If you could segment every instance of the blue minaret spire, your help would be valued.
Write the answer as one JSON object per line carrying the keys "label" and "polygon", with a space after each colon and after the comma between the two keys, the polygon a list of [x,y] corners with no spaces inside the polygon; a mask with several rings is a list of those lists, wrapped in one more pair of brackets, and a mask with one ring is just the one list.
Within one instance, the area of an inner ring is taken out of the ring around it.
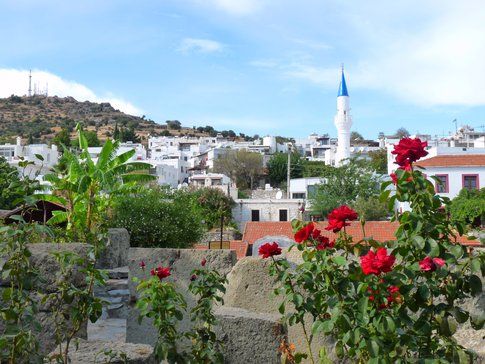
{"label": "blue minaret spire", "polygon": [[341,81],[338,92],[338,97],[341,96],[349,96],[346,84],[344,73],[344,67],[342,63],[341,70]]}

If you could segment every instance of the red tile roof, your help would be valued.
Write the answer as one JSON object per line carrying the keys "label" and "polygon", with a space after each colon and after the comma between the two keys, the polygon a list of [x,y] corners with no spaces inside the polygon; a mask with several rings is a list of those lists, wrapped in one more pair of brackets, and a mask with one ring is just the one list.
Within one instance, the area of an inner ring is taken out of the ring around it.
{"label": "red tile roof", "polygon": [[[266,236],[285,236],[292,239],[294,236],[290,222],[247,222],[245,228],[242,241],[253,245],[255,241]],[[367,221],[365,225],[365,234],[367,238],[371,237],[376,240],[382,242],[390,240],[395,240],[394,234],[399,225],[398,222],[380,221]],[[346,232],[353,237],[354,242],[357,242],[364,237],[360,222],[354,220],[351,225],[346,227]],[[316,222],[317,227],[322,231],[322,235],[326,236],[332,240],[338,235],[330,231],[324,230],[328,223],[324,221],[322,222]],[[457,239],[460,243],[472,246],[481,246],[480,242],[462,236]]]}
{"label": "red tile roof", "polygon": [[417,166],[428,167],[452,167],[481,166],[485,166],[485,154],[478,155],[440,155],[426,159],[416,162]]}

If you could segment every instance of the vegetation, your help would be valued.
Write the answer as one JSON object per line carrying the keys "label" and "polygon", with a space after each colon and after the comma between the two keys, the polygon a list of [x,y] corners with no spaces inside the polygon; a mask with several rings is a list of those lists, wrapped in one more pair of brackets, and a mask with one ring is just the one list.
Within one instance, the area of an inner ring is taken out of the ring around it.
{"label": "vegetation", "polygon": [[409,137],[410,135],[409,131],[403,127],[401,127],[396,131],[395,136],[396,138],[400,139]]}
{"label": "vegetation", "polygon": [[[314,195],[310,197],[312,209],[312,214],[317,215],[324,216],[337,207],[341,205],[354,205],[359,199],[359,209],[372,209],[371,201],[375,201],[375,199],[379,194],[379,189],[380,179],[374,172],[367,161],[360,159],[350,159],[348,163],[338,167],[333,167],[325,172],[323,176],[326,182],[318,186]],[[375,212],[369,211],[363,215],[373,214],[374,218],[382,219],[388,215],[387,212],[380,216],[375,214],[383,209],[378,209],[377,208]]]}
{"label": "vegetation", "polygon": [[378,173],[383,174],[387,174],[388,169],[387,168],[387,151],[384,147],[380,149],[375,151],[371,151],[369,152],[370,162],[370,167],[375,171]]}
{"label": "vegetation", "polygon": [[263,172],[263,162],[262,155],[258,153],[255,153],[244,150],[228,150],[226,152],[214,161],[214,166],[213,171],[217,173],[222,173],[230,177],[234,181],[235,181],[238,187],[242,189],[253,189],[256,180]]}
{"label": "vegetation", "polygon": [[350,137],[351,144],[352,143],[354,143],[365,140],[364,139],[364,138],[360,133],[356,131],[352,131]]}
{"label": "vegetation", "polygon": [[325,162],[321,161],[312,161],[304,160],[303,162],[303,166],[302,177],[321,177],[327,174],[331,170],[335,167],[333,167],[325,164]]}
{"label": "vegetation", "polygon": [[[393,181],[383,182],[381,198],[393,212],[395,200],[409,203],[411,210],[393,216],[393,220],[400,224],[392,241],[377,241],[370,237],[357,241],[344,230],[350,221],[359,219],[357,213],[346,206],[341,206],[329,213],[327,229],[337,234],[337,239],[331,242],[314,224],[293,220],[296,247],[301,253],[303,262],[296,266],[285,259],[274,259],[282,253],[277,243],[265,243],[259,251],[263,258],[271,258],[270,273],[281,282],[281,287],[275,291],[284,298],[279,309],[288,325],[301,325],[306,341],[296,352],[285,350],[286,361],[299,362],[306,357],[311,363],[329,363],[324,347],[317,353],[312,352],[313,339],[320,333],[330,336],[335,343],[335,352],[340,360],[358,363],[409,363],[424,362],[469,363],[477,361],[477,355],[459,344],[453,336],[459,324],[467,324],[477,331],[483,327],[485,319],[468,311],[462,300],[477,298],[482,294],[482,282],[480,277],[485,270],[485,253],[471,251],[455,242],[455,232],[464,233],[462,224],[452,222],[441,207],[450,205],[450,200],[435,194],[433,184],[418,170],[413,170],[412,163],[417,160],[416,153],[405,152],[400,155],[406,161],[396,172],[396,192],[387,188]],[[365,225],[362,220],[362,229],[365,236]],[[310,317],[312,322],[311,329],[307,322]]]}
{"label": "vegetation", "polygon": [[110,223],[112,227],[125,227],[130,234],[130,242],[132,246],[145,247],[188,248],[200,239],[205,231],[205,227],[202,223],[204,217],[196,196],[185,191],[171,191],[167,189],[155,187],[141,189],[134,193],[128,195],[124,194],[117,199],[112,211],[113,216]]}
{"label": "vegetation", "polygon": [[480,190],[474,190],[462,189],[458,195],[451,202],[450,210],[451,214],[451,217],[454,221],[463,223],[472,227],[480,227],[485,221],[485,188],[481,188]]}
{"label": "vegetation", "polygon": [[[272,186],[280,187],[281,185],[286,183],[287,178],[288,164],[288,153],[275,153],[269,160],[267,165],[268,177],[270,182]],[[301,178],[303,175],[303,166],[304,162],[298,152],[292,152],[290,159],[290,178]]]}

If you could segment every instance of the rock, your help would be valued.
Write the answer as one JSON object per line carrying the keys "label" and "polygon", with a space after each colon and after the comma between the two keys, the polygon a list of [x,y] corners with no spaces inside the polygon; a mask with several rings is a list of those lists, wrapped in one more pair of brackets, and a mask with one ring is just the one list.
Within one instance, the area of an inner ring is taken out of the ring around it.
{"label": "rock", "polygon": [[[184,297],[188,306],[187,310],[190,311],[195,302],[194,298],[188,291],[188,286],[190,282],[191,271],[195,268],[200,268],[202,259],[207,259],[206,267],[217,270],[221,274],[228,274],[237,260],[235,252],[230,250],[211,250],[177,249],[149,248],[130,248],[129,253],[129,270],[130,274],[129,283],[129,288],[132,302],[130,311],[127,318],[127,342],[154,344],[157,336],[154,328],[150,320],[144,318],[141,324],[138,323],[138,311],[133,307],[136,300],[136,285],[133,281],[134,276],[140,279],[149,276],[150,269],[159,265],[172,267],[171,275],[167,280],[175,283],[177,289]],[[186,313],[183,320],[179,324],[178,329],[183,332],[188,330],[193,326]],[[144,271],[138,266],[141,261],[145,261],[146,267]]]}
{"label": "rock", "polygon": [[125,266],[127,265],[128,253],[130,246],[130,238],[129,234],[127,230],[123,228],[113,228],[108,230],[108,238],[106,246],[97,262],[97,268],[115,268]]}
{"label": "rock", "polygon": [[224,362],[231,364],[261,363],[276,364],[281,362],[280,355],[278,349],[280,344],[286,337],[283,326],[279,321],[278,315],[264,314],[260,314],[248,311],[240,308],[224,307],[220,307],[215,312],[218,323],[216,331],[217,335],[223,342],[223,348]]}
{"label": "rock", "polygon": [[287,248],[296,243],[295,242],[294,240],[289,238],[286,236],[266,236],[264,237],[259,239],[254,242],[252,248],[252,256],[255,257],[259,256],[259,252],[258,251],[260,246],[266,243],[271,242],[269,243],[276,242],[282,248]]}
{"label": "rock", "polygon": [[[239,260],[231,272],[228,276],[229,283],[224,298],[224,306],[236,307],[262,314],[273,314],[282,317],[279,313],[278,308],[283,300],[283,296],[274,296],[274,289],[279,286],[277,280],[269,275],[269,270],[270,260],[257,257],[246,257]],[[288,342],[295,344],[297,350],[306,351],[306,341],[302,326],[299,324],[287,327]],[[322,334],[314,337],[312,344],[312,350],[315,358],[318,362],[318,352],[321,347],[325,346],[330,359],[335,359],[334,346],[333,340]],[[292,251],[288,253],[289,262],[299,260],[298,254]],[[307,332],[311,332],[312,320],[311,316],[305,318]],[[290,313],[293,308],[290,306],[285,309]]]}
{"label": "rock", "polygon": [[[157,364],[153,352],[153,348],[149,345],[118,342],[90,341],[79,340],[79,344],[76,350],[74,343],[69,351],[70,364],[77,364],[100,363],[123,364]],[[58,352],[53,352],[48,356],[53,358]],[[55,359],[51,359],[51,363],[56,363]]]}
{"label": "rock", "polygon": [[128,267],[129,266],[124,266],[120,267],[111,269],[106,269],[106,272],[107,274],[110,279],[128,279],[129,272]]}

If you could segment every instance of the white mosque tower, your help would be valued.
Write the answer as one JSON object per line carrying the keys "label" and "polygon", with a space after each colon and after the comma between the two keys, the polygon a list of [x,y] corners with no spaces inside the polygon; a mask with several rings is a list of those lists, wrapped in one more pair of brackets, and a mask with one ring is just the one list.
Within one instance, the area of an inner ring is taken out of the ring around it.
{"label": "white mosque tower", "polygon": [[343,65],[342,64],[341,79],[337,99],[337,113],[334,119],[334,121],[338,134],[338,142],[335,157],[335,165],[338,166],[342,165],[342,161],[350,157],[350,129],[352,125],[352,118],[350,115],[350,108],[349,95],[347,89],[344,73]]}

